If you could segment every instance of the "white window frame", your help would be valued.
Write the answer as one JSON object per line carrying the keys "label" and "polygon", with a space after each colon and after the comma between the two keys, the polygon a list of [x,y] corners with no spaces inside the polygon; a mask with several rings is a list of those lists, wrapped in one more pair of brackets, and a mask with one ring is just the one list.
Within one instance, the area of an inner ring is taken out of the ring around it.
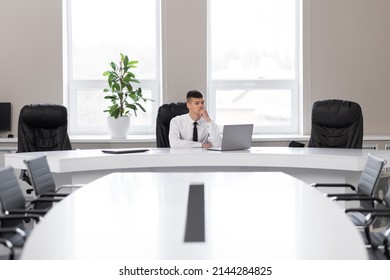
{"label": "white window frame", "polygon": [[[71,18],[71,2],[76,0],[63,0],[64,16],[64,50],[64,104],[68,106],[69,133],[75,135],[87,134],[92,135],[99,135],[108,134],[108,130],[107,126],[93,126],[83,127],[77,126],[77,90],[103,90],[107,85],[106,79],[102,76],[102,79],[90,80],[85,80],[73,79],[72,66],[72,41]],[[139,79],[142,88],[144,92],[150,90],[152,95],[151,98],[155,101],[151,103],[151,124],[142,126],[132,126],[129,134],[138,134],[151,135],[155,134],[155,120],[158,108],[161,101],[161,85],[162,81],[161,64],[161,0],[155,0],[156,4],[156,41],[156,71],[155,75],[156,79]]]}
{"label": "white window frame", "polygon": [[291,126],[266,126],[254,125],[254,134],[298,134],[301,130],[302,116],[301,112],[302,104],[302,92],[301,88],[302,70],[302,0],[295,0],[296,4],[296,17],[295,28],[296,32],[295,53],[296,62],[295,69],[295,79],[285,80],[273,80],[269,79],[261,80],[238,80],[212,79],[211,71],[212,67],[211,63],[212,59],[211,36],[211,0],[207,0],[208,10],[207,20],[208,20],[207,28],[208,36],[207,50],[208,56],[207,68],[208,90],[208,108],[210,115],[215,118],[216,114],[216,91],[221,90],[282,90],[286,89],[291,91]]}

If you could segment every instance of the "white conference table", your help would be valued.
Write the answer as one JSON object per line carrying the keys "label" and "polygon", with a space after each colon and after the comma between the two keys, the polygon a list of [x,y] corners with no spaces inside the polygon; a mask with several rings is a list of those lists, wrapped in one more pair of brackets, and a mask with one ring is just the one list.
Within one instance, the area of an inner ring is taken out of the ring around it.
{"label": "white conference table", "polygon": [[[358,180],[367,158],[368,153],[372,153],[387,160],[390,164],[390,151],[382,150],[350,149],[304,148],[272,147],[253,147],[249,150],[220,152],[203,149],[185,149],[151,148],[148,152],[129,154],[107,154],[98,149],[92,149],[45,152],[52,172],[55,176],[58,184],[75,183],[87,183],[104,175],[117,171],[124,172],[128,171],[137,172],[198,172],[221,171],[280,171],[291,175],[308,183],[324,181],[329,182],[347,182],[355,184]],[[5,165],[9,164],[18,169],[26,169],[23,160],[35,157],[44,153],[42,152],[35,152],[31,153],[17,153],[5,155]]]}
{"label": "white conference table", "polygon": [[[262,259],[266,260],[323,259],[367,259],[367,254],[361,236],[347,217],[335,203],[324,197],[318,191],[299,180],[280,172],[249,172],[147,173],[113,173],[97,180],[76,191],[52,208],[33,230],[24,247],[21,258],[26,260],[35,259],[107,259],[162,260],[237,260]],[[204,241],[192,242],[184,242],[186,227],[191,224],[186,221],[190,183],[204,183],[204,234]]]}

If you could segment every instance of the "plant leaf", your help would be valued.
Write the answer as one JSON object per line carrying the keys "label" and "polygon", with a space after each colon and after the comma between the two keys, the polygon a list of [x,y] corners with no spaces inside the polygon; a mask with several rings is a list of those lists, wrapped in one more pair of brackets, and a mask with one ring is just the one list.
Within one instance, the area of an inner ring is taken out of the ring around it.
{"label": "plant leaf", "polygon": [[136,105],[144,112],[146,112],[145,108],[139,103],[135,103],[135,105]]}
{"label": "plant leaf", "polygon": [[[123,64],[125,68],[128,68],[129,58],[128,60],[127,54],[122,61],[123,61]],[[127,71],[126,69],[125,73]]]}
{"label": "plant leaf", "polygon": [[130,82],[141,83],[136,79],[131,79]]}

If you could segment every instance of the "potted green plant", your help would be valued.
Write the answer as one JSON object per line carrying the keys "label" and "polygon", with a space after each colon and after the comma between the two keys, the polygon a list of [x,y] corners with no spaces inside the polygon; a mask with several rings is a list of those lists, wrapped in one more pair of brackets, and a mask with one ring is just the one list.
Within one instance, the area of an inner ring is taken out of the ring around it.
{"label": "potted green plant", "polygon": [[104,72],[103,75],[107,77],[108,87],[102,91],[106,94],[104,98],[111,100],[111,104],[104,112],[109,112],[108,123],[108,127],[112,138],[126,138],[130,127],[130,122],[131,110],[136,117],[138,109],[146,112],[145,108],[140,104],[149,101],[154,101],[143,96],[141,87],[135,88],[132,83],[141,83],[135,78],[135,74],[130,70],[137,67],[138,61],[130,61],[127,55],[120,53],[120,60],[118,64],[111,62],[109,64],[111,68],[110,70]]}

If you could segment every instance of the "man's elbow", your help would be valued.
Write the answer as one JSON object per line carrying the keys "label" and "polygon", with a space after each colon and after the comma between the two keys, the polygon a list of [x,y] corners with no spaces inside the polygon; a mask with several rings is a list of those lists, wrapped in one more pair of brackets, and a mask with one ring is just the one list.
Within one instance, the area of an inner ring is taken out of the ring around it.
{"label": "man's elbow", "polygon": [[179,146],[175,143],[170,143],[170,148],[178,148]]}

